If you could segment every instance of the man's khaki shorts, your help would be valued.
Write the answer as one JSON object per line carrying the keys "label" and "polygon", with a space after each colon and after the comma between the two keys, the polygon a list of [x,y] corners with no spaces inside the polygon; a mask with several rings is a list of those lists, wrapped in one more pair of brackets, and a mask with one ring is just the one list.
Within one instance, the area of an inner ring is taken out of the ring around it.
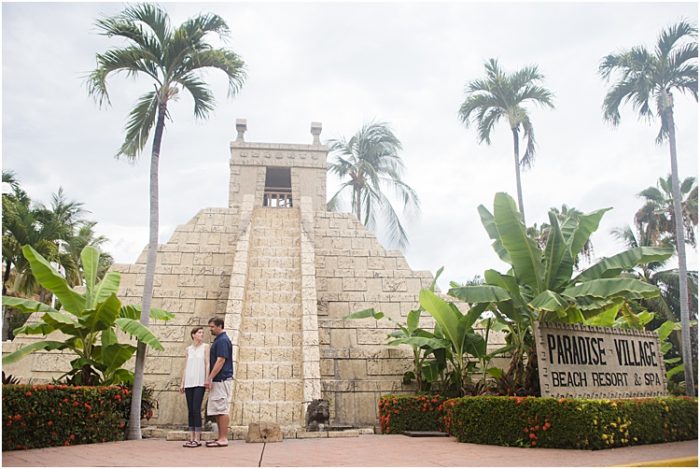
{"label": "man's khaki shorts", "polygon": [[228,415],[230,410],[230,401],[232,386],[232,378],[225,381],[216,381],[212,382],[207,403],[207,416],[218,415]]}

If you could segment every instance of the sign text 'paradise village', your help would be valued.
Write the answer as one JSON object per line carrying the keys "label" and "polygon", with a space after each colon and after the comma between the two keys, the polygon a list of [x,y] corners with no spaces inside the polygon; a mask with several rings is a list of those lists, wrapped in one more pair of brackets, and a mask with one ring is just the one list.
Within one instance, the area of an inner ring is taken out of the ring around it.
{"label": "sign text 'paradise village'", "polygon": [[541,393],[542,397],[612,397],[616,398],[666,395],[665,372],[663,358],[660,352],[658,336],[654,332],[573,325],[569,324],[538,322],[535,328]]}

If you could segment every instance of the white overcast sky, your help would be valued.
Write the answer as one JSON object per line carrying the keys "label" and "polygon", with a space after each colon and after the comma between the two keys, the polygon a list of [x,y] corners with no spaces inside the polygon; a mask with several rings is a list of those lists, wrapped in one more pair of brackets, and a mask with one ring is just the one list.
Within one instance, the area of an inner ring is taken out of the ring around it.
{"label": "white overcast sky", "polygon": [[[635,195],[671,171],[667,146],[653,143],[659,124],[640,121],[629,107],[624,109],[621,125],[615,129],[602,121],[601,104],[607,87],[596,70],[603,55],[642,43],[651,48],[662,28],[683,18],[697,24],[697,3],[282,3],[163,3],[175,24],[200,12],[215,12],[227,20],[233,34],[228,45],[245,59],[248,78],[237,98],[227,100],[225,79],[215,71],[206,75],[217,96],[217,108],[208,121],[194,121],[191,98],[185,97],[170,107],[174,121],[168,124],[162,145],[160,169],[160,242],[166,242],[177,225],[184,224],[203,207],[227,207],[229,142],[235,138],[235,118],[248,118],[247,141],[310,143],[309,122],[323,122],[322,140],[351,135],[371,119],[389,122],[404,146],[405,181],[415,188],[422,202],[422,217],[407,225],[411,243],[405,255],[414,271],[446,268],[440,283],[443,289],[449,280],[465,281],[489,268],[506,269],[493,252],[477,213],[479,203],[490,207],[497,190],[515,194],[511,133],[504,122],[495,127],[492,146],[478,145],[474,130],[464,128],[457,117],[467,81],[484,76],[483,63],[494,56],[508,72],[535,63],[545,76],[544,85],[554,93],[556,110],[530,109],[539,147],[534,168],[522,174],[527,223],[547,221],[546,209],[564,203],[586,212],[608,206],[613,207],[592,239],[597,257],[614,254],[624,247],[609,234],[611,228],[630,223],[642,201]],[[95,54],[120,43],[97,35],[93,24],[99,16],[118,14],[124,3],[2,3],[2,168],[14,170],[32,199],[46,203],[60,185],[69,197],[83,202],[98,223],[97,231],[111,239],[106,247],[118,262],[134,263],[148,238],[148,152],[134,164],[112,158],[120,146],[127,115],[139,95],[150,89],[149,83],[116,76],[110,82],[113,107],[100,110],[87,94],[82,77],[95,66]],[[698,174],[698,106],[691,96],[675,96],[679,169],[683,177]],[[697,251],[689,250],[689,266],[697,269]],[[337,182],[329,178],[329,194]]]}

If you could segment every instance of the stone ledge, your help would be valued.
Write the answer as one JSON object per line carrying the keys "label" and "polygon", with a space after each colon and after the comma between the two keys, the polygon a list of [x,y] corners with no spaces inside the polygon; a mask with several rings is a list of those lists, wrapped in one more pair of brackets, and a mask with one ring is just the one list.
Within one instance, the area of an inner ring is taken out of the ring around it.
{"label": "stone ledge", "polygon": [[[301,428],[293,426],[282,426],[281,428],[284,439],[336,438],[351,437],[356,437],[367,434],[375,434],[375,428],[371,427],[358,428],[339,431],[330,431],[308,432]],[[143,436],[149,438],[164,438],[168,441],[188,441],[190,432],[182,430],[174,430],[162,429],[155,427],[148,427],[143,429]],[[229,426],[228,438],[232,440],[244,440],[248,431],[248,426]],[[210,431],[204,431],[202,434],[202,441],[209,441],[217,438],[217,434]]]}

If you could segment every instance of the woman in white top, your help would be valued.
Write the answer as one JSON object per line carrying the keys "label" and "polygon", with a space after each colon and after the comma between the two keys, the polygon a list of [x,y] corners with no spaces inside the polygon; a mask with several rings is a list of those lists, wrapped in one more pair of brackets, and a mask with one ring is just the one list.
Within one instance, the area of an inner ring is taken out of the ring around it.
{"label": "woman in white top", "polygon": [[186,350],[186,359],[180,388],[180,392],[185,393],[188,407],[188,426],[191,433],[191,439],[182,446],[194,448],[201,446],[201,438],[202,424],[201,411],[205,388],[204,384],[205,378],[209,373],[209,345],[203,343],[203,327],[196,327],[191,330],[192,345],[188,346]]}

